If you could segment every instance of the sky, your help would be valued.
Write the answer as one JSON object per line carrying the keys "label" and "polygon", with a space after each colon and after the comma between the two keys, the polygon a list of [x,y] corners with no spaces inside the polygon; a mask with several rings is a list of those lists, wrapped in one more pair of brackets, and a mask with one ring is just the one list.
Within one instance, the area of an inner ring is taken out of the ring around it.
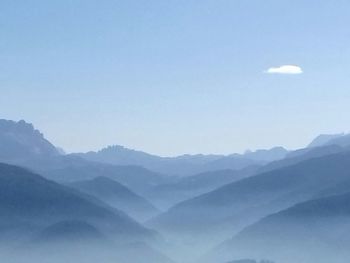
{"label": "sky", "polygon": [[279,145],[292,149],[302,147],[318,134],[346,132],[350,131],[350,15],[350,1],[346,0],[171,0],[51,0],[1,0],[0,8],[0,118],[16,120],[23,119],[34,124],[50,141],[70,152],[97,150],[107,145],[116,144],[165,156],[171,156],[186,153],[234,153]]}

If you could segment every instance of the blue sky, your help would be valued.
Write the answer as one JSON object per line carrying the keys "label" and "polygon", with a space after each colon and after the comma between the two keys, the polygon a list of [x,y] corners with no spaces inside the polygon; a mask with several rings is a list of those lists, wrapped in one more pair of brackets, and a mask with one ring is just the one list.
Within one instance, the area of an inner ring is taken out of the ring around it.
{"label": "blue sky", "polygon": [[[162,155],[174,155],[184,153],[228,153],[280,145],[290,148],[302,147],[318,133],[349,132],[350,92],[350,1],[282,0],[179,0],[159,1],[152,0],[98,1],[86,0],[36,1],[2,0],[0,4],[0,114],[1,118],[18,120],[23,119],[33,123],[53,142],[69,151],[95,150],[109,144],[118,144]],[[267,69],[283,65],[297,65],[302,68],[304,74],[266,74]]]}

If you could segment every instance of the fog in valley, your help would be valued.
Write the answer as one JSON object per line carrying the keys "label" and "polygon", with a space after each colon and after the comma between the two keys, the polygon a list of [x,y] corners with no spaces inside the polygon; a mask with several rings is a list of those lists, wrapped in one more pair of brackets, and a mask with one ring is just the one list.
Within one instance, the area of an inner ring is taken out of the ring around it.
{"label": "fog in valley", "polygon": [[[321,136],[302,149],[291,152],[280,147],[239,155],[208,157],[204,155],[168,158],[154,156],[120,147],[110,147],[108,156],[115,155],[115,160],[103,159],[105,149],[94,154],[100,161],[90,160],[91,154],[63,154],[30,124],[23,121],[19,122],[0,120],[0,155],[1,259],[10,262],[150,262],[154,263],[177,262],[191,263],[202,262],[254,262],[299,263],[320,262],[347,262],[350,258],[349,250],[350,216],[350,137],[345,134],[327,137]],[[165,167],[181,166],[184,161],[201,172],[191,175],[180,173],[170,175],[153,171],[138,164],[139,157],[143,163],[147,157]],[[211,169],[212,163],[223,164],[222,169],[217,170]],[[135,163],[118,163],[118,160],[129,160]]]}
{"label": "fog in valley", "polygon": [[350,98],[350,0],[248,0],[90,0],[30,1],[0,0],[0,263],[350,263]]}

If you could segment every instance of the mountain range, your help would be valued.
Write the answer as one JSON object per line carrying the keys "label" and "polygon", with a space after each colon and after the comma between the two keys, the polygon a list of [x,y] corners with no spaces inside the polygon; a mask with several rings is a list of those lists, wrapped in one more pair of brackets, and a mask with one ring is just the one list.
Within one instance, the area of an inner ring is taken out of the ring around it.
{"label": "mountain range", "polygon": [[230,170],[230,169],[205,172],[189,176],[176,178],[170,182],[157,185],[143,194],[164,210],[167,209],[173,205],[180,202],[211,191],[221,186],[244,178],[252,175],[258,171],[259,166],[250,166],[241,170]]}
{"label": "mountain range", "polygon": [[249,166],[265,164],[272,161],[282,159],[285,157],[288,151],[281,147],[276,147],[269,150],[258,150],[254,152],[248,151],[244,154],[218,155],[204,155],[200,154],[196,155],[185,155],[174,157],[162,157],[146,153],[125,148],[121,146],[110,146],[97,152],[93,152],[74,154],[75,155],[91,161],[95,161],[117,165],[138,165],[159,173],[181,176],[186,176],[211,171],[226,169],[230,169],[237,170],[245,168]]}
{"label": "mountain range", "polygon": [[349,232],[350,234],[350,188],[346,194],[334,195],[299,203],[291,207],[266,217],[248,227],[231,239],[223,244],[215,251],[218,256],[213,262],[224,258],[241,257],[245,255],[258,258],[271,258],[278,262],[284,262],[288,263],[297,262],[303,263],[314,262],[343,262],[350,257],[349,249],[350,243]]}
{"label": "mountain range", "polygon": [[350,167],[350,151],[307,160],[294,165],[259,174],[228,184],[210,192],[179,203],[150,221],[147,225],[174,239],[176,245],[186,244],[194,242],[203,253],[212,246],[219,242],[234,235],[246,227],[269,215],[304,201],[311,200],[317,194],[325,189],[348,180]]}
{"label": "mountain range", "polygon": [[70,183],[69,186],[93,196],[103,201],[111,206],[126,212],[128,214],[137,220],[144,221],[156,215],[159,211],[148,201],[144,198],[136,194],[126,187],[118,182],[107,177],[100,176],[90,180],[78,181]]}
{"label": "mountain range", "polygon": [[1,228],[6,227],[7,234],[2,236],[3,241],[8,241],[10,237],[17,238],[22,233],[27,233],[39,231],[51,225],[61,221],[70,220],[79,220],[94,225],[103,232],[117,238],[123,238],[124,233],[128,233],[128,237],[133,237],[152,238],[155,234],[150,230],[146,229],[120,210],[109,208],[89,199],[68,187],[63,186],[22,168],[15,166],[4,164],[0,164],[0,186]]}
{"label": "mountain range", "polygon": [[25,159],[42,156],[56,156],[60,154],[59,150],[57,148],[44,138],[43,134],[34,128],[32,124],[27,123],[22,120],[18,122],[7,120],[0,120],[0,160],[5,161],[9,161]]}
{"label": "mountain range", "polygon": [[96,152],[68,154],[48,141],[31,123],[0,120],[0,253],[7,262],[38,262],[42,260],[51,263],[78,261],[92,263],[97,261],[138,263],[144,261],[158,263],[270,262],[279,263],[304,263],[325,262],[346,263],[350,260],[349,248],[350,218],[349,204],[350,200],[350,134],[320,135],[304,148],[291,151],[278,146],[267,150],[248,151],[243,154],[217,155],[185,155],[174,157],[162,157],[117,146],[111,146]]}

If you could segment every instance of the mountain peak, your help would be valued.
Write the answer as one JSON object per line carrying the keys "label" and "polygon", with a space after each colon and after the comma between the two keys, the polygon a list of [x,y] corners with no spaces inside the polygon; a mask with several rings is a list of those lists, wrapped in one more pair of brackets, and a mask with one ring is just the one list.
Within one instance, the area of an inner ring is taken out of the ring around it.
{"label": "mountain peak", "polygon": [[21,120],[17,122],[12,120],[0,119],[0,131],[3,132],[7,131],[9,132],[28,133],[33,133],[39,136],[44,137],[42,136],[44,135],[34,128],[33,124],[27,122],[23,120]]}
{"label": "mountain peak", "polygon": [[9,120],[0,119],[0,160],[9,160],[25,158],[27,159],[32,157],[43,156],[47,156],[58,155],[60,154],[56,147],[44,138],[44,136],[39,130],[35,129],[33,125],[22,120],[17,122]]}
{"label": "mountain peak", "polygon": [[344,133],[340,133],[338,134],[322,134],[318,135],[315,139],[314,138],[311,142],[307,147],[307,148],[311,148],[318,147],[322,146],[335,139],[337,139],[344,136],[346,134]]}

